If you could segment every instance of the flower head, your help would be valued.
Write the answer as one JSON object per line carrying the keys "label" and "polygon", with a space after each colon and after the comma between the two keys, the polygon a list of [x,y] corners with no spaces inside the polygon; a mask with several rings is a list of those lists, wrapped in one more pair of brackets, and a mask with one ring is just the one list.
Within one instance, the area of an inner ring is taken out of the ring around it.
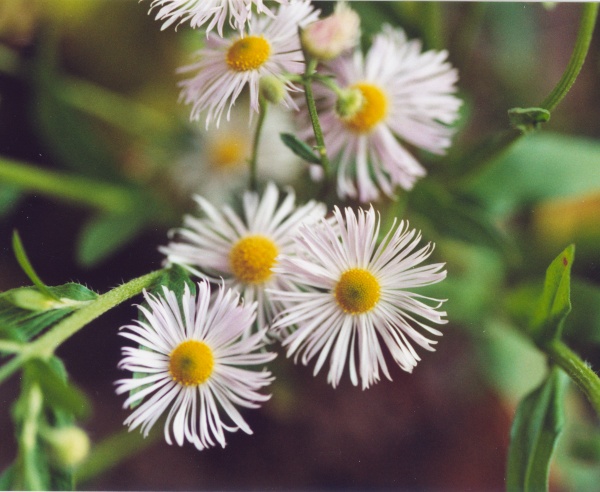
{"label": "flower head", "polygon": [[357,45],[360,35],[360,18],[356,12],[349,8],[345,2],[341,2],[337,4],[333,14],[325,18],[311,24],[302,30],[301,38],[304,49],[312,56],[320,60],[331,60]]}
{"label": "flower head", "polygon": [[124,404],[125,408],[133,404],[140,404],[124,422],[132,430],[140,426],[144,437],[169,407],[164,429],[165,440],[171,445],[171,431],[176,443],[181,446],[187,440],[200,450],[213,446],[217,441],[222,447],[226,445],[224,431],[235,431],[240,429],[249,434],[251,430],[234,405],[255,409],[270,396],[259,393],[260,389],[270,384],[272,380],[270,372],[243,369],[239,366],[264,365],[276,356],[263,350],[262,333],[242,338],[255,318],[255,304],[240,305],[238,294],[221,286],[212,300],[209,282],[199,282],[197,295],[193,295],[187,285],[180,301],[174,292],[163,286],[163,296],[156,296],[143,292],[148,307],[139,307],[145,320],[124,327],[121,335],[139,344],[139,348],[124,347],[120,368],[136,373],[136,377],[117,381],[117,394],[132,392]]}
{"label": "flower head", "polygon": [[274,184],[269,183],[262,197],[253,192],[246,192],[243,197],[243,218],[239,217],[228,205],[219,210],[202,197],[195,198],[205,215],[203,219],[187,216],[183,228],[178,230],[178,238],[160,250],[167,255],[168,262],[182,265],[196,275],[217,282],[223,279],[226,285],[238,289],[247,302],[258,301],[258,325],[262,327],[270,322],[278,310],[280,305],[270,299],[266,289],[270,287],[285,290],[294,288],[292,282],[273,271],[278,262],[277,257],[281,254],[293,254],[294,246],[293,237],[301,223],[313,224],[326,214],[324,204],[311,201],[300,207],[295,207],[295,195],[291,190],[279,205],[279,192]]}
{"label": "flower head", "polygon": [[274,323],[274,328],[289,331],[283,342],[289,356],[293,355],[305,365],[319,353],[313,374],[318,373],[329,356],[331,362],[327,381],[336,387],[348,362],[351,382],[357,386],[359,376],[363,389],[378,381],[380,369],[387,378],[391,380],[382,350],[382,343],[388,348],[394,361],[405,371],[410,372],[420,359],[410,341],[432,352],[435,342],[422,334],[442,335],[429,324],[445,324],[445,312],[437,310],[444,301],[430,298],[414,293],[412,289],[436,283],[445,278],[444,264],[419,265],[430,256],[433,247],[429,244],[417,250],[421,236],[404,222],[390,230],[377,247],[380,224],[373,208],[355,213],[348,207],[344,214],[336,207],[333,225],[324,220],[318,227],[302,227],[297,238],[297,248],[302,254],[281,257],[275,271],[295,282],[304,289],[291,292],[271,292],[271,296],[285,304],[285,310]]}
{"label": "flower head", "polygon": [[[374,38],[371,49],[365,57],[358,51],[351,56],[337,58],[326,66],[344,90],[360,91],[363,103],[352,112],[341,115],[336,110],[340,105],[336,94],[317,86],[315,93],[322,97],[321,119],[325,141],[331,156],[338,160],[337,187],[339,196],[357,198],[362,202],[379,199],[379,189],[389,196],[394,196],[396,185],[409,190],[418,178],[425,174],[425,170],[413,156],[398,142],[397,137],[407,143],[436,154],[443,154],[451,142],[450,138],[454,130],[446,126],[456,121],[461,101],[454,96],[457,71],[446,61],[447,51],[421,53],[421,43],[417,40],[408,41],[404,32],[387,26],[382,33]],[[310,132],[307,126],[304,136],[308,137]]]}
{"label": "flower head", "polygon": [[[274,14],[264,5],[263,0],[153,0],[150,9],[159,8],[155,19],[164,21],[161,29],[165,29],[174,23],[181,24],[190,21],[191,27],[197,28],[207,24],[206,31],[211,31],[215,26],[222,37],[224,24],[228,17],[231,28],[241,31],[252,16],[252,7],[255,6],[258,14],[264,13],[272,18]],[[289,0],[274,0],[285,5]]]}
{"label": "flower head", "polygon": [[300,90],[285,78],[285,74],[297,74],[302,72],[304,64],[298,37],[298,28],[317,19],[319,12],[314,10],[309,1],[296,1],[292,0],[289,5],[281,5],[275,18],[265,17],[250,20],[247,32],[223,39],[209,34],[205,47],[196,53],[197,62],[180,69],[180,73],[193,73],[192,77],[181,82],[181,98],[185,103],[192,105],[191,120],[199,120],[202,112],[207,111],[206,120],[207,127],[215,119],[217,126],[227,105],[227,120],[231,109],[244,87],[248,86],[250,95],[250,112],[259,112],[259,86],[261,77],[270,76],[278,78],[287,90],[281,102],[285,107],[298,108],[287,92]]}
{"label": "flower head", "polygon": [[[256,121],[249,127],[246,120],[248,103],[245,97],[240,106],[239,102],[233,109],[231,121],[225,121],[217,128],[213,126],[207,129],[194,127],[194,137],[187,152],[169,168],[169,177],[175,192],[186,198],[198,193],[216,206],[231,202],[231,198],[238,195],[247,186],[249,174],[248,162],[251,156]],[[280,138],[271,139],[261,138],[257,153],[257,177],[260,182],[271,180],[280,184],[289,184],[295,180],[304,168],[304,163],[284,145]],[[262,131],[266,135],[293,131],[292,115],[280,108],[272,107],[266,116]]]}

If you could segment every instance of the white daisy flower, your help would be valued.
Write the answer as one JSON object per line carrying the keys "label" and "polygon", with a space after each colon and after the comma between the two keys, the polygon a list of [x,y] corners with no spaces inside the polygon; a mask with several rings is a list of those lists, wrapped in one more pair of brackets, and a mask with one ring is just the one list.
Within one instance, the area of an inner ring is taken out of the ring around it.
{"label": "white daisy flower", "polygon": [[281,256],[275,271],[303,287],[302,291],[270,292],[272,298],[283,302],[286,308],[273,324],[273,328],[285,331],[297,326],[283,341],[288,357],[294,354],[305,365],[319,353],[313,374],[318,373],[329,356],[331,362],[327,381],[336,387],[348,362],[351,382],[357,386],[359,375],[363,390],[378,381],[380,369],[387,378],[391,379],[382,350],[382,343],[388,348],[394,361],[405,371],[410,373],[420,359],[410,341],[432,352],[436,341],[426,338],[425,334],[442,335],[440,331],[431,327],[429,323],[444,324],[446,313],[438,310],[444,301],[413,293],[412,289],[439,282],[447,276],[442,263],[417,266],[429,257],[433,249],[432,244],[416,249],[421,237],[415,230],[410,230],[403,220],[397,228],[393,226],[377,247],[380,221],[372,207],[367,211],[360,209],[357,215],[348,207],[344,216],[336,206],[333,225],[324,220],[316,227],[301,227],[297,239],[298,256]]}
{"label": "white daisy flower", "polygon": [[223,39],[209,34],[205,47],[196,53],[197,62],[180,69],[180,73],[193,73],[192,77],[181,82],[181,100],[192,105],[191,120],[199,120],[202,112],[207,111],[206,123],[207,127],[215,119],[218,127],[224,109],[228,106],[227,120],[231,109],[243,89],[248,85],[250,97],[250,113],[259,111],[259,81],[264,76],[274,76],[286,89],[282,102],[285,107],[298,109],[288,92],[300,90],[285,78],[286,74],[301,74],[304,69],[304,62],[300,47],[298,28],[316,20],[319,12],[315,11],[308,0],[298,1],[292,0],[289,5],[281,5],[275,18],[263,17],[251,19],[247,32]]}
{"label": "white daisy flower", "polygon": [[[232,197],[239,196],[241,190],[247,187],[249,176],[248,162],[251,156],[256,121],[249,127],[246,119],[247,101],[241,105],[237,105],[233,108],[231,121],[223,121],[218,128],[212,127],[207,130],[196,126],[193,142],[190,149],[168,169],[170,181],[178,195],[187,198],[198,193],[216,206],[231,202]],[[290,184],[297,179],[305,168],[305,163],[288,149],[279,138],[261,138],[257,154],[257,178],[259,182],[273,181],[278,184]],[[262,131],[264,135],[274,135],[278,133],[294,133],[294,125],[290,113],[278,107],[271,107],[267,113]]]}
{"label": "white daisy flower", "polygon": [[173,292],[163,286],[164,296],[156,296],[143,292],[149,308],[138,306],[145,320],[124,327],[121,335],[139,344],[139,348],[124,347],[120,368],[136,373],[133,378],[116,381],[118,394],[131,392],[124,404],[124,409],[133,404],[140,404],[125,421],[130,431],[140,426],[145,438],[160,417],[168,411],[164,429],[165,440],[172,445],[171,432],[178,446],[189,440],[199,450],[218,444],[225,448],[225,431],[235,432],[239,429],[249,434],[253,433],[235,406],[256,408],[271,397],[258,392],[273,381],[270,372],[248,370],[241,367],[263,365],[272,360],[276,355],[263,351],[263,333],[259,332],[252,336],[241,338],[255,320],[256,304],[240,304],[238,294],[221,286],[212,298],[209,282],[199,282],[197,295],[192,295],[187,285],[180,301]]}
{"label": "white daisy flower", "polygon": [[[450,146],[453,129],[446,126],[457,120],[461,101],[453,95],[456,91],[457,71],[446,60],[448,53],[431,51],[422,53],[420,40],[408,41],[403,31],[386,26],[383,32],[374,38],[371,48],[365,58],[358,50],[352,55],[335,59],[327,66],[341,88],[359,90],[364,102],[352,116],[343,118],[336,111],[337,95],[316,85],[314,92],[322,97],[321,122],[329,155],[338,160],[337,188],[339,196],[357,198],[363,203],[379,199],[379,189],[392,198],[397,185],[410,190],[417,179],[427,172],[412,155],[398,142],[397,137],[410,144],[435,154],[441,154]],[[313,130],[307,128],[302,135],[309,136]]]}
{"label": "white daisy flower", "polygon": [[[157,8],[156,20],[163,20],[162,31],[174,23],[181,24],[189,21],[192,28],[198,28],[208,23],[206,29],[207,33],[216,27],[222,37],[225,20],[229,18],[229,24],[233,29],[241,31],[252,16],[252,9],[254,5],[258,14],[264,14],[273,17],[272,11],[265,6],[263,0],[152,0],[150,10]],[[282,4],[287,4],[289,0],[273,0]]]}
{"label": "white daisy flower", "polygon": [[273,272],[272,268],[277,265],[277,257],[281,254],[292,255],[294,248],[294,235],[302,223],[314,224],[327,212],[323,204],[311,201],[300,207],[295,207],[295,195],[291,189],[279,206],[279,193],[274,183],[269,183],[261,199],[255,192],[245,192],[243,196],[243,218],[239,217],[228,205],[219,210],[201,196],[195,199],[205,215],[204,219],[186,215],[183,228],[178,230],[178,238],[159,250],[167,255],[167,262],[181,265],[197,276],[216,282],[224,281],[226,286],[238,289],[246,302],[258,301],[258,326],[262,327],[269,324],[280,307],[279,303],[272,301],[265,289],[272,288],[287,290],[295,288],[293,283],[283,276]]}

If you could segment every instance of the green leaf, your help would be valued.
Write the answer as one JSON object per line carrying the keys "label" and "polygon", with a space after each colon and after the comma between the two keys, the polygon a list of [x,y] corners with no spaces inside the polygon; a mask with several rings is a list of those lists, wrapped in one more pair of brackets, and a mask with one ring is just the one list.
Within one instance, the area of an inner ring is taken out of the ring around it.
{"label": "green leaf", "polygon": [[16,187],[3,184],[0,187],[0,216],[6,215],[14,209],[21,197],[21,191]]}
{"label": "green leaf", "polygon": [[293,153],[301,158],[306,161],[315,164],[321,164],[319,157],[315,154],[313,150],[309,145],[302,141],[298,139],[295,135],[287,133],[281,133],[280,137],[282,141]]}
{"label": "green leaf", "polygon": [[12,340],[23,342],[28,340],[36,335],[46,328],[51,326],[67,315],[97,298],[98,294],[79,284],[69,283],[60,286],[47,288],[53,295],[53,298],[47,297],[34,287],[27,287],[12,289],[0,294],[0,337]]}
{"label": "green leaf", "polygon": [[32,282],[40,291],[42,293],[51,298],[58,300],[55,296],[41,280],[33,268],[29,260],[24,248],[18,232],[14,229],[13,233],[12,244],[15,256],[20,266]]}
{"label": "green leaf", "polygon": [[563,327],[565,319],[571,310],[570,293],[570,274],[575,252],[575,245],[570,245],[551,263],[547,270],[543,292],[531,322],[530,329],[535,340],[539,343],[561,338]]}
{"label": "green leaf", "polygon": [[33,359],[27,362],[26,367],[29,376],[40,385],[44,398],[45,405],[50,408],[57,408],[73,414],[81,418],[87,416],[90,410],[90,405],[85,395],[71,383],[67,382],[63,371],[61,362],[54,357],[48,362],[38,359]]}
{"label": "green leaf", "polygon": [[540,127],[541,123],[547,122],[550,118],[550,112],[542,108],[513,108],[508,111],[509,120],[512,126],[526,133],[536,130]]}
{"label": "green leaf", "polygon": [[581,138],[548,132],[543,132],[529,135],[515,143],[508,152],[481,173],[471,182],[467,191],[471,193],[492,212],[497,215],[504,216],[526,207],[530,208],[532,203],[553,198],[565,198],[595,192],[600,188],[600,173],[598,169],[600,158],[600,141],[586,138]]}
{"label": "green leaf", "polygon": [[183,267],[174,263],[169,268],[164,270],[161,276],[157,280],[154,287],[150,291],[151,293],[163,295],[163,291],[162,287],[164,286],[173,291],[178,299],[181,300],[186,285],[188,286],[193,296],[196,292],[196,284],[190,277],[190,273]]}
{"label": "green leaf", "polygon": [[493,223],[491,218],[481,206],[464,196],[452,195],[443,187],[432,182],[421,181],[410,195],[410,208],[428,219],[438,233],[472,244],[484,246],[509,254],[513,247],[508,240]]}
{"label": "green leaf", "polygon": [[3,491],[14,490],[14,487],[12,485],[14,478],[15,472],[15,468],[14,464],[8,467],[4,470],[0,476],[0,490]]}
{"label": "green leaf", "polygon": [[36,56],[32,61],[30,79],[33,83],[34,102],[31,106],[31,120],[36,124],[38,133],[52,156],[65,166],[89,177],[103,178],[112,182],[124,182],[123,178],[118,171],[117,160],[109,145],[98,136],[98,132],[93,129],[90,118],[67,105],[61,93],[68,89],[59,75],[60,71],[57,60],[60,38],[50,29],[40,31],[40,49],[36,50]]}
{"label": "green leaf", "polygon": [[553,367],[545,381],[535,390],[526,397],[518,406],[511,430],[511,439],[508,456],[508,465],[506,483],[506,490],[531,491],[548,490],[548,481],[550,462],[564,423],[563,405],[564,393],[569,378],[557,367]]}
{"label": "green leaf", "polygon": [[125,215],[103,215],[95,218],[86,223],[79,235],[77,247],[77,259],[80,264],[87,267],[93,266],[105,259],[121,247],[138,235],[147,223],[146,217],[132,213]]}

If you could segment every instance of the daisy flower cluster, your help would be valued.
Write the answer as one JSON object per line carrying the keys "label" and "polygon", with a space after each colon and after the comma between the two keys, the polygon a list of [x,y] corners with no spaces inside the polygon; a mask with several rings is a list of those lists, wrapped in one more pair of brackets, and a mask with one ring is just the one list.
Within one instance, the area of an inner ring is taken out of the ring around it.
{"label": "daisy flower cluster", "polygon": [[[172,231],[169,243],[161,247],[167,269],[179,265],[191,277],[178,295],[168,287],[145,294],[138,321],[123,328],[121,334],[138,345],[124,348],[120,367],[134,374],[117,382],[117,393],[128,393],[124,406],[134,408],[125,424],[146,434],[163,415],[165,440],[180,445],[187,441],[199,449],[226,444],[225,431],[252,432],[237,407],[257,408],[270,397],[262,391],[274,380],[266,365],[276,356],[269,348],[279,343],[291,358],[305,365],[313,362],[315,376],[329,362],[327,381],[336,388],[346,372],[352,384],[367,389],[383,376],[391,380],[390,362],[410,373],[420,359],[419,350],[433,351],[441,332],[436,326],[447,323],[443,302],[415,291],[445,279],[444,263],[427,263],[434,250],[432,243],[421,245],[421,234],[402,220],[381,232],[381,215],[372,207],[334,206],[330,214],[315,185],[312,197],[299,204],[293,187],[281,191],[271,179],[264,179],[260,188],[251,180],[235,205],[195,194],[198,213],[185,215],[183,226]],[[308,0],[281,1],[271,11],[259,0],[200,1],[156,0],[150,5],[164,25],[188,23],[194,28],[205,26],[205,43],[191,64],[182,68],[181,100],[191,106],[191,118],[218,127],[224,115],[228,124],[238,98],[248,96],[250,117],[259,112],[252,152],[241,148],[243,137],[224,142],[214,154],[234,161],[249,153],[250,172],[256,164],[263,114],[270,103],[300,114],[298,134],[289,146],[295,153],[319,164],[322,179],[334,181],[338,198],[370,202],[396,195],[398,187],[409,190],[426,171],[406,145],[439,155],[449,147],[460,104],[456,91],[457,72],[447,60],[447,52],[423,51],[419,40],[408,40],[403,30],[385,26],[365,55],[356,47],[361,35],[359,17],[344,3],[339,4],[330,17],[322,19]],[[282,161],[275,153],[268,157],[270,167]],[[205,155],[213,154],[210,140],[202,147]],[[225,34],[227,18],[232,31]]]}

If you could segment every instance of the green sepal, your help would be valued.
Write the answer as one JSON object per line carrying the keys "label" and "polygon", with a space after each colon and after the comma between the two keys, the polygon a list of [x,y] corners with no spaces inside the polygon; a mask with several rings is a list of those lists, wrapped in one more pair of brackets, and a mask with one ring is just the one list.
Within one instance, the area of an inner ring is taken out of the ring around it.
{"label": "green sepal", "polygon": [[301,158],[306,161],[315,164],[321,164],[321,161],[310,146],[304,142],[298,139],[295,135],[287,133],[281,133],[280,137],[282,141],[293,153]]}
{"label": "green sepal", "polygon": [[545,381],[536,389],[522,400],[517,409],[511,430],[511,439],[509,448],[506,487],[506,491],[531,491],[548,490],[548,481],[551,458],[564,425],[564,416],[563,407],[564,393],[569,379],[565,373],[557,367],[553,367]]}
{"label": "green sepal", "polygon": [[565,319],[571,310],[570,293],[570,278],[571,268],[574,260],[575,246],[571,244],[553,260],[546,272],[544,288],[530,324],[530,333],[536,342],[540,344],[561,338]]}
{"label": "green sepal", "polygon": [[508,110],[508,115],[511,126],[518,129],[524,133],[527,133],[539,129],[542,123],[549,121],[551,115],[550,112],[542,108],[537,108],[533,107],[531,108],[513,108]]}

